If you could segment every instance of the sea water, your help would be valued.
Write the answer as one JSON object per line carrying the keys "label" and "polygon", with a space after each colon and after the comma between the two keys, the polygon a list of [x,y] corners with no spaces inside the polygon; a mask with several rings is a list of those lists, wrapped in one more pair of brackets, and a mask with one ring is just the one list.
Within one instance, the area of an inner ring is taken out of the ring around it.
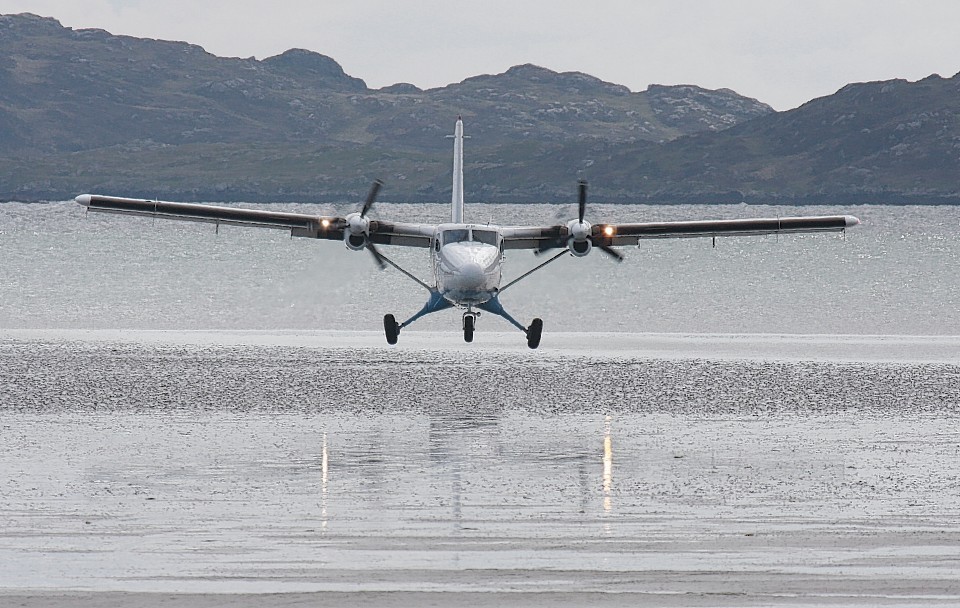
{"label": "sea water", "polygon": [[[524,605],[641,604],[644,598],[696,594],[718,605],[804,605],[842,596],[849,605],[958,603],[960,591],[957,472],[960,468],[960,285],[960,209],[948,207],[589,206],[588,219],[599,222],[853,213],[864,223],[840,234],[645,241],[619,265],[598,252],[583,259],[564,257],[502,294],[503,305],[521,320],[544,318],[542,348],[530,352],[521,334],[491,314],[481,317],[474,344],[463,344],[458,311],[439,312],[404,330],[397,347],[387,346],[381,332],[382,314],[412,315],[426,299],[426,291],[393,269],[378,271],[367,253],[348,251],[342,243],[293,238],[279,231],[88,214],[73,202],[0,205],[0,602],[10,593],[319,591],[334,604],[362,604],[363,592],[391,593],[397,604],[424,604],[428,598],[395,594],[443,591],[450,605],[501,604],[521,591]],[[570,220],[574,205],[471,205],[466,218],[481,223],[552,225]],[[447,219],[445,205],[382,205],[374,208],[376,218],[434,223]],[[430,277],[427,250],[383,248],[385,254],[424,279]],[[507,251],[506,281],[543,261],[525,251]],[[344,215],[357,207],[285,204],[274,209]]]}
{"label": "sea water", "polygon": [[[597,250],[585,258],[564,257],[507,290],[501,298],[505,308],[524,323],[536,316],[544,319],[544,332],[634,332],[886,335],[960,335],[960,207],[843,206],[819,207],[593,205],[588,208],[587,220],[616,222],[765,217],[819,214],[854,214],[864,222],[842,234],[717,238],[649,240],[623,250],[627,259],[619,265]],[[285,231],[123,217],[93,213],[72,202],[43,204],[0,203],[0,328],[340,330],[380,331],[382,315],[392,312],[400,321],[420,309],[427,295],[424,289],[391,268],[379,272],[368,253],[347,250],[342,243],[290,237]],[[569,221],[576,213],[575,205],[467,205],[467,221],[505,225],[552,225]],[[379,204],[372,213],[375,218],[432,224],[448,220],[448,206],[424,204]],[[402,266],[430,283],[429,255],[425,249],[384,247],[384,252]],[[459,312],[450,310],[426,317],[406,330],[460,331]],[[504,284],[544,260],[527,251],[508,251],[504,267]],[[348,214],[356,205],[276,204],[272,209],[322,214]],[[476,332],[512,330],[502,319],[484,314]]]}

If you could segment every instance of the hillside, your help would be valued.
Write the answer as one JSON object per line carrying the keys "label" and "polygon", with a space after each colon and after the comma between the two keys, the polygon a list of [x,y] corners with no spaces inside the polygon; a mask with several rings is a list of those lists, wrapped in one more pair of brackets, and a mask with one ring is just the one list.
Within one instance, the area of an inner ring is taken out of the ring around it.
{"label": "hillside", "polygon": [[192,44],[113,35],[101,30],[73,30],[52,19],[25,14],[0,16],[0,200],[64,199],[88,191],[190,200],[338,200],[359,198],[377,176],[385,180],[384,200],[445,200],[449,195],[450,150],[447,136],[457,115],[463,115],[467,131],[466,188],[470,201],[571,201],[578,176],[591,180],[593,196],[606,200],[671,202],[727,200],[814,202],[858,200],[945,202],[959,201],[960,138],[958,80],[932,77],[918,83],[897,81],[850,86],[784,114],[727,89],[652,85],[641,93],[577,72],[558,73],[535,65],[518,65],[500,74],[478,76],[428,91],[403,82],[376,90],[346,72],[330,57],[297,48],[264,60],[217,57]]}
{"label": "hillside", "polygon": [[651,198],[698,198],[724,193],[743,200],[799,202],[960,203],[960,73],[948,79],[935,75],[914,83],[898,80],[847,85],[835,94],[812,101],[792,111],[770,114],[733,127],[721,134],[700,134],[666,143],[653,153],[647,149],[609,147],[605,162],[611,166],[630,165],[647,182]]}

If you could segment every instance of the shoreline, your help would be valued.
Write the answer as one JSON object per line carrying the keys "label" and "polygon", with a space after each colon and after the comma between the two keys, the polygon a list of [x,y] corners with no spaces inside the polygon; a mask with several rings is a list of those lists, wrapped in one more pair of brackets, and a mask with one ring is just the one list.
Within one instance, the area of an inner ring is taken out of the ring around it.
{"label": "shoreline", "polygon": [[527,349],[518,332],[478,332],[474,344],[464,344],[457,331],[409,331],[402,334],[399,345],[389,347],[380,332],[324,330],[150,330],[126,329],[0,329],[0,341],[117,343],[192,346],[227,346],[313,348],[354,348],[388,350],[395,353],[428,351],[469,353],[526,352],[548,358],[567,356],[585,356],[601,358],[703,359],[710,360],[777,361],[813,361],[847,363],[935,363],[960,365],[960,336],[784,334],[737,334],[554,332],[545,333],[541,347],[533,352]]}

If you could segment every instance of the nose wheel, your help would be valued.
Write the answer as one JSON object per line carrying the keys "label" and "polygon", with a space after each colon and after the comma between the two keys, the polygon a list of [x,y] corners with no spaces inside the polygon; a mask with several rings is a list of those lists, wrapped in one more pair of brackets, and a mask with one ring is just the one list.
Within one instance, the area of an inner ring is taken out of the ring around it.
{"label": "nose wheel", "polygon": [[477,314],[470,312],[463,314],[463,329],[465,342],[470,343],[473,341],[475,327],[476,315]]}

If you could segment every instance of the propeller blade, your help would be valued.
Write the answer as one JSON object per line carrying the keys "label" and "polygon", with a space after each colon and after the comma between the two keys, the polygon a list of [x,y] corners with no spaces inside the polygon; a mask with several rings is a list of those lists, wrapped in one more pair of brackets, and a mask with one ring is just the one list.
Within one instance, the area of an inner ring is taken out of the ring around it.
{"label": "propeller blade", "polygon": [[381,180],[378,179],[374,181],[367,197],[360,213],[361,218],[365,217],[374,203],[377,195],[383,184]]}
{"label": "propeller blade", "polygon": [[624,256],[618,251],[609,246],[605,245],[594,245],[602,251],[613,258],[616,262],[620,263],[624,260]]}
{"label": "propeller blade", "polygon": [[578,205],[578,219],[579,223],[583,223],[585,215],[587,186],[587,182],[581,179],[578,183],[579,194]]}
{"label": "propeller blade", "polygon": [[387,264],[382,256],[372,242],[367,241],[366,245],[366,249],[368,249],[372,255],[376,263],[380,270],[384,270],[386,268]]}

